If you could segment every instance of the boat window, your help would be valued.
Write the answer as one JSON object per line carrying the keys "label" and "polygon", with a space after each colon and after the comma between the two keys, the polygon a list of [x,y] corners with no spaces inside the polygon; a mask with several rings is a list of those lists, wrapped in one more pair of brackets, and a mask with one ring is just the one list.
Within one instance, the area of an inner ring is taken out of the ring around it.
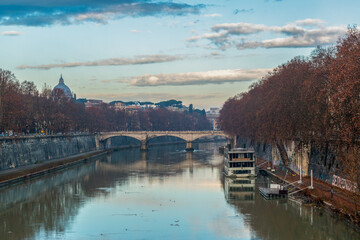
{"label": "boat window", "polygon": [[249,170],[234,170],[233,173],[236,174],[249,174],[252,172]]}
{"label": "boat window", "polygon": [[242,167],[253,167],[253,163],[251,162],[242,162]]}
{"label": "boat window", "polygon": [[251,181],[247,179],[236,179],[238,180],[234,180],[233,183],[236,184],[251,184]]}
{"label": "boat window", "polygon": [[230,167],[240,167],[240,163],[238,162],[231,162],[230,165]]}
{"label": "boat window", "polygon": [[251,167],[255,166],[253,164],[253,162],[230,162],[230,167],[234,168],[239,167]]}
{"label": "boat window", "polygon": [[229,191],[232,192],[251,192],[255,191],[254,188],[255,187],[242,187],[238,186],[240,187],[229,187]]}

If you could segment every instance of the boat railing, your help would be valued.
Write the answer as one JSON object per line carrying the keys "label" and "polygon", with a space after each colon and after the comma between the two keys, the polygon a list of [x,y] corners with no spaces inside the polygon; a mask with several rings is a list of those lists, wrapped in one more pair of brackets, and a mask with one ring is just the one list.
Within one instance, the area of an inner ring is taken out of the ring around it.
{"label": "boat railing", "polygon": [[255,161],[250,158],[234,158],[230,161],[236,162],[241,161]]}

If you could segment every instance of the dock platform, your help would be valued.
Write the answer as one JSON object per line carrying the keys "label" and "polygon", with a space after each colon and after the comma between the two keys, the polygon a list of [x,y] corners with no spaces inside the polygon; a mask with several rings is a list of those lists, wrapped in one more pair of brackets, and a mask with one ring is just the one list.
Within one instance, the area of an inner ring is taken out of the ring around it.
{"label": "dock platform", "polygon": [[259,191],[262,196],[267,200],[274,199],[286,198],[288,194],[287,190],[283,190],[276,188],[269,188],[259,187]]}

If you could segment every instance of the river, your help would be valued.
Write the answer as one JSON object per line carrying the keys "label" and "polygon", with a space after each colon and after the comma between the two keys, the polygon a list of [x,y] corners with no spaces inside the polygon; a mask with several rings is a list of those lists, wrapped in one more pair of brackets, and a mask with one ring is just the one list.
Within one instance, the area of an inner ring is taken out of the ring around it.
{"label": "river", "polygon": [[270,180],[260,175],[254,180],[243,179],[236,183],[222,176],[222,157],[217,150],[221,143],[199,143],[196,151],[190,153],[184,152],[185,145],[154,146],[147,152],[141,152],[137,149],[130,149],[114,152],[98,159],[49,175],[0,190],[0,239],[159,239],[260,239],[264,240],[313,239],[319,240],[324,239],[360,239],[360,235],[342,221],[336,220],[320,209],[312,207],[302,207],[285,200],[276,200],[266,201],[258,193],[258,186],[267,184]]}

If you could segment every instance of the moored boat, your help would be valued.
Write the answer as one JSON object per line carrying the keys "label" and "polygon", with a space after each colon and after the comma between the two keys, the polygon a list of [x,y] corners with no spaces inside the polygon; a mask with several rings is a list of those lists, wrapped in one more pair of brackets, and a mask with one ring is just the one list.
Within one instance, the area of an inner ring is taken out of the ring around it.
{"label": "moored boat", "polygon": [[254,153],[255,153],[253,149],[243,148],[234,148],[229,150],[225,148],[224,157],[225,157],[224,162],[224,172],[226,176],[231,177],[252,177],[256,176],[255,171],[255,160]]}

